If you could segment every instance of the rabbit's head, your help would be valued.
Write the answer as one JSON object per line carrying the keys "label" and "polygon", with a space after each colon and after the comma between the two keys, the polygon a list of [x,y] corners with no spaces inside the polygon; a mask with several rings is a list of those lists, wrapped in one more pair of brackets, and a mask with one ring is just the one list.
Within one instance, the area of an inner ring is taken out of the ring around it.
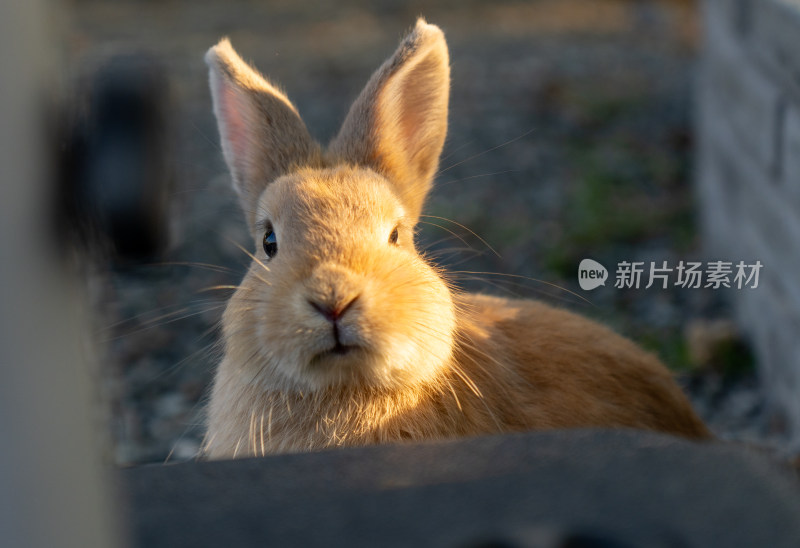
{"label": "rabbit's head", "polygon": [[446,132],[449,85],[448,53],[441,30],[420,20],[391,57],[374,74],[350,110],[338,135],[325,151],[311,139],[297,111],[286,96],[240,59],[226,39],[207,52],[212,94],[224,155],[255,243],[252,265],[228,305],[223,321],[226,349],[224,366],[235,368],[241,381],[280,390],[311,391],[332,386],[364,386],[379,389],[393,389],[431,381],[452,355],[456,311],[447,285],[415,248],[414,229],[437,167]]}

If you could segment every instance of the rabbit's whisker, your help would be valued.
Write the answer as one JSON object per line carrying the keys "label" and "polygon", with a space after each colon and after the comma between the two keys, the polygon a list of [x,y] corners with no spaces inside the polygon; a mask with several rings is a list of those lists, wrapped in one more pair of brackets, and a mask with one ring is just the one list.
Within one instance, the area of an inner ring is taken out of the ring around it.
{"label": "rabbit's whisker", "polygon": [[211,138],[204,132],[200,128],[194,121],[190,119],[189,121],[192,126],[196,132],[200,135],[210,144],[218,151],[221,152],[222,150],[220,144]]}
{"label": "rabbit's whisker", "polygon": [[[216,286],[211,286],[199,289],[196,291],[199,293],[209,292],[219,290],[237,290],[242,287],[239,285],[214,285]],[[247,287],[243,289],[248,289]]]}
{"label": "rabbit's whisker", "polygon": [[223,273],[234,273],[234,270],[228,267],[208,263],[185,261],[169,261],[167,262],[150,263],[143,266],[150,266],[148,267],[159,266],[188,266]]}
{"label": "rabbit's whisker", "polygon": [[418,224],[424,224],[437,227],[449,233],[454,237],[461,241],[467,247],[471,248],[470,244],[460,235],[454,232],[448,228],[444,226],[428,221],[424,221],[420,220]]}
{"label": "rabbit's whisker", "polygon": [[490,276],[502,276],[511,278],[515,278],[538,282],[568,293],[593,306],[597,306],[589,300],[581,295],[556,284],[540,279],[519,275],[488,272],[472,271],[455,271],[451,274],[489,275]]}
{"label": "rabbit's whisker", "polygon": [[455,153],[472,144],[473,144],[474,141],[467,141],[456,148],[452,150],[449,151],[440,158],[440,162],[442,162],[450,157]]}
{"label": "rabbit's whisker", "polygon": [[212,306],[208,306],[198,311],[188,312],[189,308],[187,307],[181,309],[158,317],[148,321],[142,327],[104,339],[103,342],[109,342],[118,340],[156,328],[162,327],[169,324],[185,320],[194,317],[206,314],[206,313],[224,308],[225,304],[217,302]]}
{"label": "rabbit's whisker", "polygon": [[270,272],[270,269],[257,257],[238,243],[235,243],[236,246],[256,263],[262,267],[266,272]]}
{"label": "rabbit's whisker", "polygon": [[469,180],[485,177],[508,174],[511,173],[518,173],[520,170],[504,170],[495,172],[479,174],[465,177],[459,179],[449,180],[445,182],[437,184],[437,188],[441,188],[448,185],[463,182]]}
{"label": "rabbit's whisker", "polygon": [[421,215],[421,217],[430,218],[436,219],[452,223],[467,231],[475,237],[482,243],[499,258],[503,259],[498,252],[482,238],[477,234],[473,231],[464,225],[453,220],[447,218],[429,215]]}
{"label": "rabbit's whisker", "polygon": [[440,175],[459,165],[479,157],[485,154],[509,145],[519,140],[524,138],[534,132],[536,128],[531,128],[531,129],[516,137],[510,140],[483,151],[458,162],[438,171],[436,175]]}

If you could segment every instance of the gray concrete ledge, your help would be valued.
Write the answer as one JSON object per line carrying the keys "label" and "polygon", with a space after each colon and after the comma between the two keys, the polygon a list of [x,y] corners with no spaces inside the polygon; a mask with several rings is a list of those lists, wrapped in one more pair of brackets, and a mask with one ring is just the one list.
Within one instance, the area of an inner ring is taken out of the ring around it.
{"label": "gray concrete ledge", "polygon": [[129,505],[128,514],[134,547],[362,546],[618,546],[725,547],[748,546],[797,548],[800,544],[800,483],[791,470],[750,449],[718,443],[697,444],[666,436],[632,431],[584,431],[532,433],[413,445],[380,446],[222,462],[201,462],[120,470],[117,485]]}

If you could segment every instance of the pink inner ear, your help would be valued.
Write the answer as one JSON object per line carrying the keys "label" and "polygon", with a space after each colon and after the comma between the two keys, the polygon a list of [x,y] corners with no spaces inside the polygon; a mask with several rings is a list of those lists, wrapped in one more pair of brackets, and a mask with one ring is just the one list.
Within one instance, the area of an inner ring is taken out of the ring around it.
{"label": "pink inner ear", "polygon": [[248,117],[245,111],[248,107],[238,91],[224,82],[220,82],[218,92],[222,122],[221,126],[225,129],[222,138],[228,143],[223,143],[223,150],[227,150],[231,157],[229,161],[236,172],[235,177],[242,177],[246,175],[241,171],[247,163],[246,157],[248,154],[251,140],[248,124]]}

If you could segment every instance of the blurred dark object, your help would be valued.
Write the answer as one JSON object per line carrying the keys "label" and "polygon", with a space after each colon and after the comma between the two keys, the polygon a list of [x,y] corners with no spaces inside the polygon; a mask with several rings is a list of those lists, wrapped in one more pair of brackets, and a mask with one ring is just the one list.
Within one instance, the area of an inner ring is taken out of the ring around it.
{"label": "blurred dark object", "polygon": [[90,248],[106,250],[117,263],[141,262],[158,256],[166,246],[168,238],[168,199],[173,178],[170,171],[169,106],[169,88],[165,70],[157,60],[148,54],[116,55],[105,63],[91,76],[83,107],[75,103],[65,128],[60,161],[62,175],[60,196],[56,204],[57,218],[73,228],[79,239]]}

